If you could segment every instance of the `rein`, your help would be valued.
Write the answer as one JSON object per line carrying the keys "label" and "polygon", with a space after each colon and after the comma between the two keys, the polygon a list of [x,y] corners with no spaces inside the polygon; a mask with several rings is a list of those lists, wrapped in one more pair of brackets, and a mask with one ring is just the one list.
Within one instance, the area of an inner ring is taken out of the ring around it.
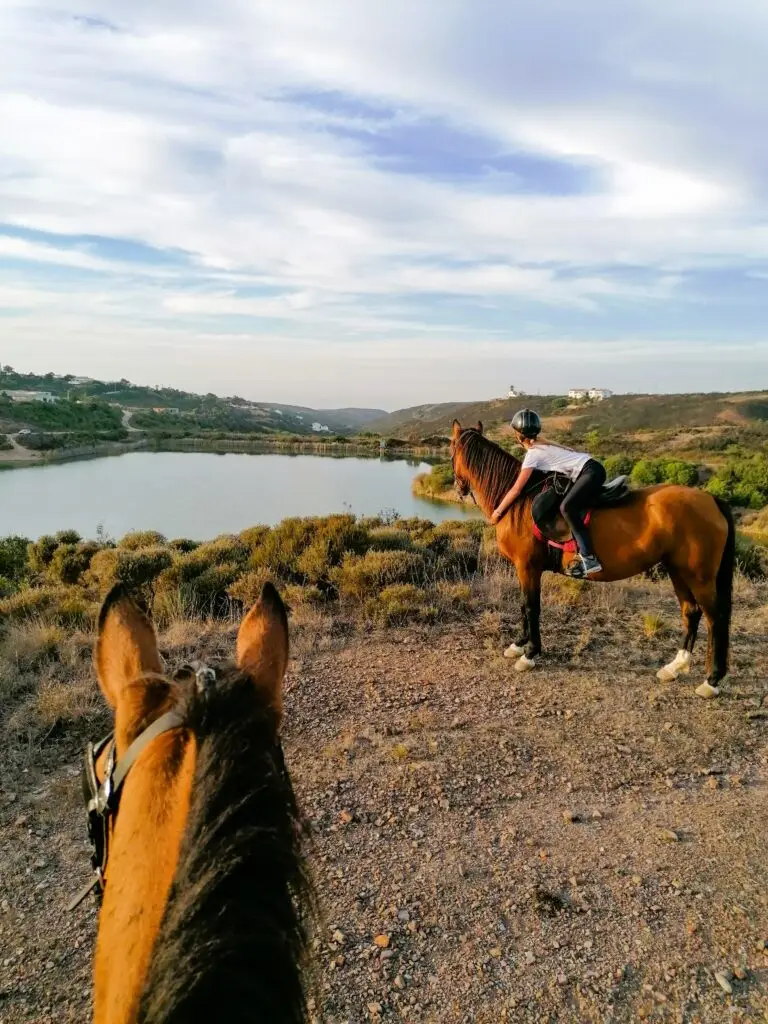
{"label": "rein", "polygon": [[[155,738],[185,724],[184,716],[175,710],[170,710],[158,718],[135,738],[119,761],[117,759],[114,732],[96,743],[89,742],[85,751],[82,777],[83,793],[87,817],[87,831],[92,846],[91,861],[93,877],[72,899],[67,906],[67,911],[74,911],[92,891],[101,900],[106,884],[105,874],[109,852],[109,838],[118,810],[121,790],[127,776],[140,755]],[[194,675],[198,689],[205,690],[216,678],[215,671],[202,663],[194,663],[183,667],[177,675],[190,673]],[[100,783],[96,772],[96,761],[106,749],[108,751],[104,781]]]}

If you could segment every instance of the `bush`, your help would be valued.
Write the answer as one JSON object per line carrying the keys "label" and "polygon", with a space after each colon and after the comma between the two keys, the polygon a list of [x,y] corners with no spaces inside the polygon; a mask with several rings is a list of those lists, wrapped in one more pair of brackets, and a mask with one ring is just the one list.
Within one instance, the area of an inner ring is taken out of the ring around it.
{"label": "bush", "polygon": [[768,573],[768,558],[765,551],[742,534],[736,533],[736,563],[742,574],[753,580],[760,580],[765,578]]}
{"label": "bush", "polygon": [[289,518],[268,531],[261,542],[253,549],[249,562],[251,569],[268,569],[279,579],[294,580],[296,575],[296,562],[299,556],[311,543],[317,531],[317,521],[312,519]]}
{"label": "bush", "polygon": [[610,480],[619,476],[631,474],[634,466],[633,460],[627,456],[623,455],[612,455],[605,458],[603,463],[606,471],[607,476]]}
{"label": "bush", "polygon": [[756,509],[760,509],[768,503],[768,455],[756,454],[750,457],[734,459],[717,471],[707,484],[707,488],[712,494],[725,500],[734,505]]}
{"label": "bush", "polygon": [[151,547],[134,551],[129,549],[103,549],[93,556],[88,574],[89,581],[95,584],[101,593],[105,593],[118,583],[122,583],[129,587],[142,587],[152,582],[166,569],[171,565],[171,555],[168,550],[160,547]]}
{"label": "bush", "polygon": [[130,550],[137,550],[152,547],[161,547],[166,545],[166,539],[160,532],[149,530],[143,531],[133,531],[126,534],[118,543],[118,548]]}
{"label": "bush", "polygon": [[452,487],[454,483],[453,469],[451,463],[441,463],[432,467],[430,471],[417,477],[415,482],[415,488],[417,492],[432,496],[439,496]]}
{"label": "bush", "polygon": [[65,584],[70,585],[79,583],[83,575],[89,568],[94,555],[101,550],[101,546],[95,542],[82,542],[78,544],[59,544],[55,550],[46,570],[46,575],[54,581]]}
{"label": "bush", "polygon": [[188,553],[197,549],[200,545],[200,543],[196,541],[184,538],[178,538],[170,541],[168,545],[171,551],[181,553]]}
{"label": "bush", "polygon": [[433,605],[427,603],[427,594],[415,585],[407,584],[396,584],[386,587],[375,597],[368,600],[365,607],[366,614],[372,619],[386,625],[402,624],[414,620],[430,620],[436,618],[437,610]]}
{"label": "bush", "polygon": [[15,624],[9,629],[3,644],[4,653],[16,664],[21,671],[32,671],[38,669],[47,661],[54,660],[65,637],[62,627],[37,620]]}
{"label": "bush", "polygon": [[271,581],[271,575],[267,569],[259,569],[250,571],[240,576],[229,586],[227,593],[230,598],[242,604],[244,609],[248,609],[256,603],[260,597],[264,585],[267,581]]}
{"label": "bush", "polygon": [[27,559],[30,570],[34,573],[42,574],[46,571],[50,563],[54,553],[60,542],[57,538],[51,535],[43,535],[37,541],[29,543],[27,555]]}
{"label": "bush", "polygon": [[381,526],[371,529],[368,534],[370,550],[386,551],[393,550],[408,550],[414,545],[411,536],[407,533],[394,527]]}
{"label": "bush", "polygon": [[71,628],[79,628],[92,622],[98,609],[97,604],[89,600],[85,593],[73,587],[27,587],[26,588],[0,602],[0,621],[19,622],[28,619],[35,619],[58,623],[63,626]]}
{"label": "bush", "polygon": [[30,543],[27,539],[19,536],[8,536],[0,540],[0,575],[11,581],[20,581],[25,577],[28,567],[28,550]]}
{"label": "bush", "polygon": [[384,588],[397,583],[410,583],[417,584],[423,580],[426,570],[426,562],[424,556],[416,552],[404,551],[369,551],[363,556],[350,554],[345,557],[341,566],[333,572],[333,581],[342,597],[357,600],[364,600],[378,593]]}

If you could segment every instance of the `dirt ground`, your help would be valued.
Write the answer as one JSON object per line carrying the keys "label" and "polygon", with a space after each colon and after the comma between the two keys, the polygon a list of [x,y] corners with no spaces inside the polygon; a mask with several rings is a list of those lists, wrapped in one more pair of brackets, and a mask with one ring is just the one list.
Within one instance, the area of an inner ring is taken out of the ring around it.
{"label": "dirt ground", "polygon": [[[676,606],[668,586],[645,583],[580,592],[551,588],[543,620],[546,655],[535,672],[518,677],[501,654],[517,616],[480,611],[466,623],[345,634],[318,616],[298,627],[286,698],[286,757],[314,835],[312,863],[324,919],[315,939],[316,1009],[329,1024],[392,1020],[413,1022],[592,1021],[768,1022],[768,588],[739,581],[731,679],[718,700],[707,702],[693,696],[693,681],[702,678],[703,643],[691,678],[660,685],[653,673],[679,646]],[[0,787],[0,1022],[86,1021],[90,1005],[90,964],[97,914],[90,900],[68,916],[63,906],[87,877],[87,849],[79,791],[79,759],[72,736],[49,737],[45,744],[5,751]],[[178,637],[165,639],[171,655],[189,652]]]}

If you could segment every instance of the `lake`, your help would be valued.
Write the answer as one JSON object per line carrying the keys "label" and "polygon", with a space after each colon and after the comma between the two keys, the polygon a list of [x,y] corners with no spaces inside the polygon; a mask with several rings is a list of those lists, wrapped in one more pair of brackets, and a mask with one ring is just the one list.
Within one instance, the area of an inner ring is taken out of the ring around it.
{"label": "lake", "polygon": [[115,539],[134,529],[155,529],[169,537],[205,539],[224,533],[236,532],[255,524],[273,525],[286,517],[324,515],[337,512],[372,515],[393,509],[404,517],[417,516],[435,521],[477,514],[474,506],[433,503],[411,495],[412,478],[430,467],[416,459],[340,458],[312,455],[162,452],[133,452],[117,456],[12,469],[0,473],[0,536],[17,533],[31,538],[70,527],[88,539],[96,536],[99,527]]}

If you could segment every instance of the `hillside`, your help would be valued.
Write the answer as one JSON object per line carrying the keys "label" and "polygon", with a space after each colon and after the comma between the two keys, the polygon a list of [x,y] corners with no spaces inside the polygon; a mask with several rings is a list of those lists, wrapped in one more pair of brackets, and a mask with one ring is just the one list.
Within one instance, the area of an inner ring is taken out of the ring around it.
{"label": "hillside", "polygon": [[620,395],[604,401],[585,405],[571,405],[560,396],[528,396],[521,398],[417,406],[401,410],[371,422],[369,429],[410,440],[435,434],[448,434],[454,417],[469,425],[481,419],[489,430],[505,426],[519,407],[527,405],[539,410],[549,431],[566,431],[578,437],[589,431],[609,428],[615,431],[636,431],[711,427],[718,428],[768,424],[768,391],[746,393],[657,395]]}
{"label": "hillside", "polygon": [[[20,373],[7,366],[0,370],[0,391],[49,391],[63,401],[99,400],[129,410],[155,412],[154,429],[174,429],[178,421],[165,420],[165,416],[214,421],[217,428],[248,433],[287,432],[297,434],[314,434],[313,424],[318,423],[331,434],[349,434],[386,415],[385,410],[361,408],[327,409],[320,410],[281,403],[253,402],[238,396],[222,397],[210,393],[202,395],[171,388],[156,388],[136,385],[125,379],[117,381],[100,381],[66,375]],[[17,404],[13,425],[23,426],[38,425],[39,417],[35,412],[25,417]]]}

